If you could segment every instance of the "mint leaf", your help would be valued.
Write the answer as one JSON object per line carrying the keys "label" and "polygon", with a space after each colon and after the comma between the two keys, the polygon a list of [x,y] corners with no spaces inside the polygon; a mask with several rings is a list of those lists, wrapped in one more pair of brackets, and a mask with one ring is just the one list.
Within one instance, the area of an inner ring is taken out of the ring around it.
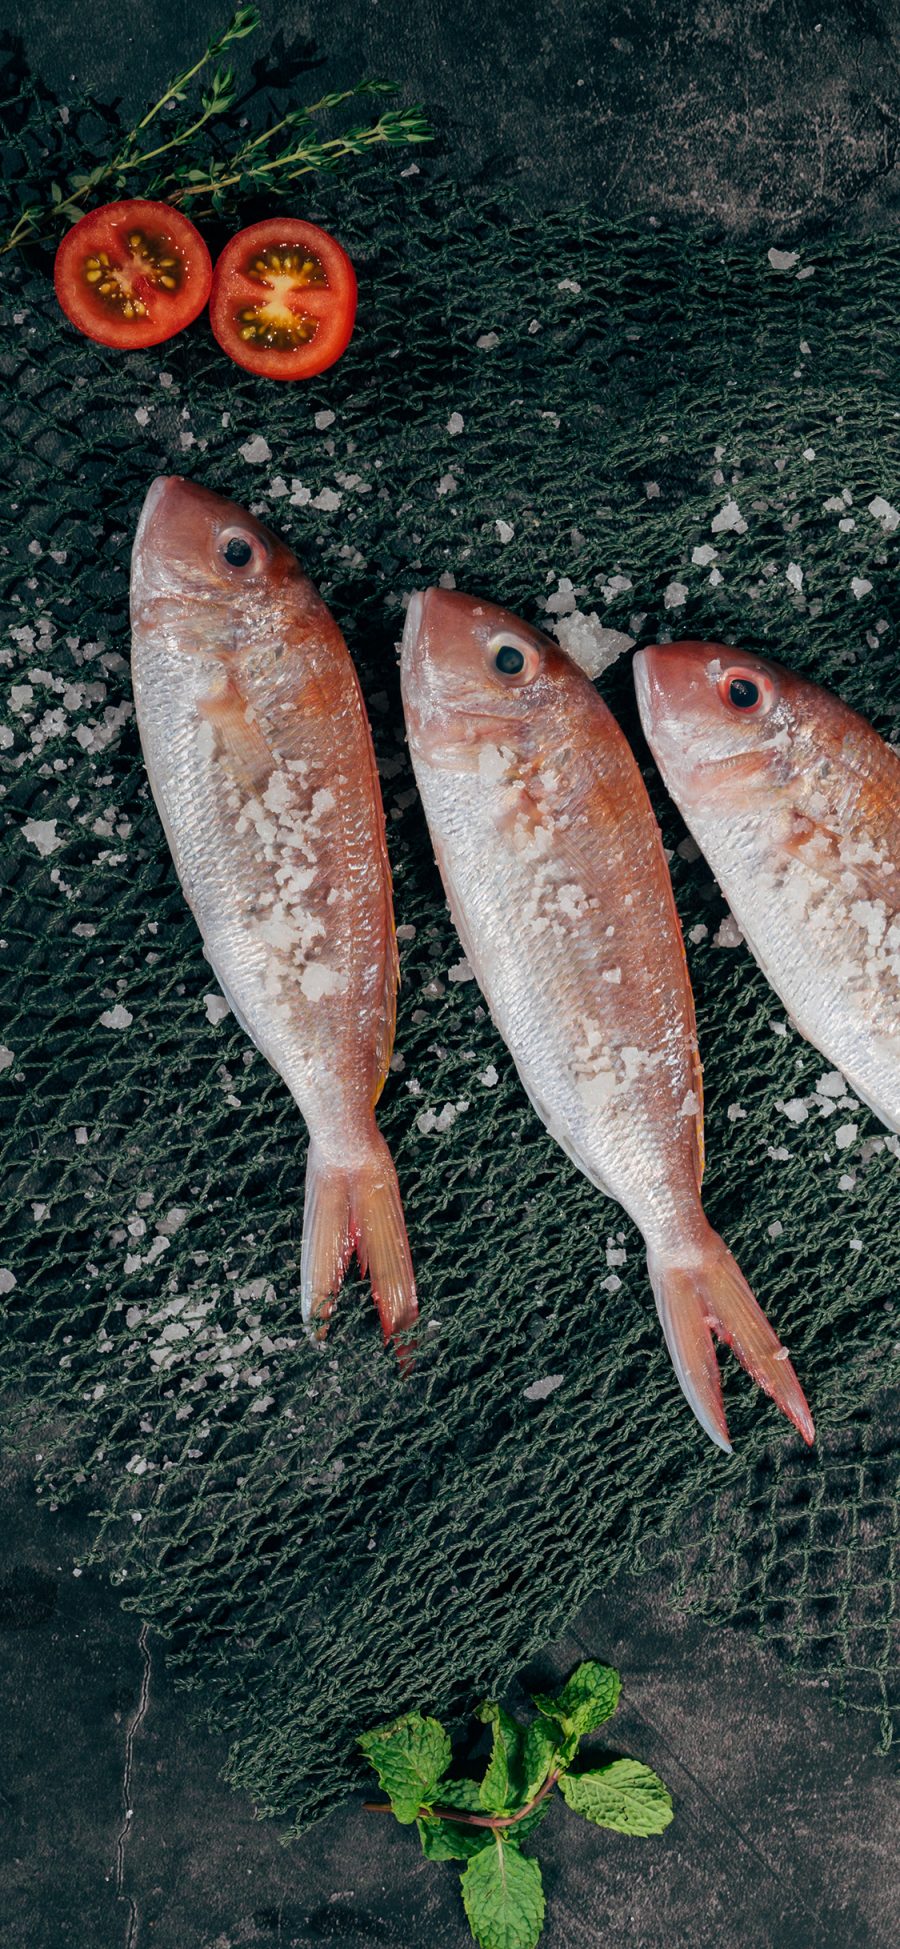
{"label": "mint leaf", "polygon": [[490,1812],[504,1812],[515,1804],[518,1797],[510,1779],[521,1748],[521,1728],[498,1704],[486,1702],[477,1707],[477,1716],[483,1723],[492,1725],[493,1740],[491,1756],[480,1789],[481,1807]]}
{"label": "mint leaf", "polygon": [[661,1779],[645,1765],[629,1759],[622,1759],[583,1773],[564,1774],[558,1784],[570,1808],[596,1824],[626,1833],[644,1837],[662,1832],[674,1817],[670,1794]]}
{"label": "mint leaf", "polygon": [[462,1826],[447,1822],[439,1818],[418,1818],[417,1825],[423,1852],[427,1858],[435,1860],[468,1859],[488,1846],[493,1845],[494,1838],[492,1829]]}
{"label": "mint leaf", "polygon": [[472,1934],[482,1949],[535,1949],[543,1926],[545,1906],[540,1869],[537,1862],[522,1856],[515,1845],[495,1836],[494,1847],[481,1851],[472,1858],[461,1878],[463,1899]]}
{"label": "mint leaf", "polygon": [[440,1780],[435,1797],[440,1804],[468,1811],[483,1812],[480,1784],[469,1779]]}
{"label": "mint leaf", "polygon": [[522,1762],[524,1777],[523,1804],[527,1804],[533,1798],[545,1781],[556,1751],[557,1740],[550,1728],[538,1719],[528,1727],[524,1737]]}
{"label": "mint leaf", "polygon": [[621,1681],[616,1670],[593,1661],[587,1661],[576,1668],[563,1690],[556,1698],[534,1695],[534,1702],[542,1714],[558,1721],[569,1735],[576,1734],[580,1737],[597,1729],[615,1712],[621,1691]]}
{"label": "mint leaf", "polygon": [[451,1762],[451,1742],[439,1722],[416,1713],[410,1713],[383,1727],[364,1735],[358,1743],[378,1775],[380,1783],[389,1796],[394,1814],[400,1823],[410,1824],[417,1818],[420,1806],[431,1798],[440,1775]]}

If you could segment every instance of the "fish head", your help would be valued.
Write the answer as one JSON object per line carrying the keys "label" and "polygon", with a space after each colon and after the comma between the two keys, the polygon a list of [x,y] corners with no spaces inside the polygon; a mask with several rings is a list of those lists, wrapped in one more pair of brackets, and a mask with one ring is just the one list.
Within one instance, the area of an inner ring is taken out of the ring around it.
{"label": "fish head", "polygon": [[176,615],[181,624],[189,617],[191,630],[225,640],[238,626],[245,637],[293,578],[303,580],[292,552],[246,510],[195,483],[177,476],[161,476],[153,481],[144,501],[133,548],[131,597],[133,619],[138,623],[162,623]]}
{"label": "fish head", "polygon": [[703,802],[713,788],[752,788],[755,781],[769,784],[792,768],[804,729],[806,685],[785,668],[748,652],[706,642],[688,641],[647,647],[634,655],[634,678],[640,715],[647,740],[673,796],[683,807]]}
{"label": "fish head", "polygon": [[573,667],[555,643],[505,609],[463,593],[434,586],[411,597],[402,642],[401,673],[404,707],[412,752],[434,765],[477,765],[480,748],[499,743],[517,748],[531,747],[539,724],[546,738],[548,708],[553,708],[562,672],[573,675]]}

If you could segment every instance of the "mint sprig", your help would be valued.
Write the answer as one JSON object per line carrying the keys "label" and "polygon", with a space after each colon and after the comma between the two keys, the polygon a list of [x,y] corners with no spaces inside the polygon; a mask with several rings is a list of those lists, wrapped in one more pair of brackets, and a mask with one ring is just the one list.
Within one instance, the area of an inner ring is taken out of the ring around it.
{"label": "mint sprig", "polygon": [[539,1716],[525,1727],[495,1702],[483,1702],[476,1716],[491,1729],[491,1751],[481,1780],[448,1777],[452,1748],[440,1721],[412,1712],[358,1741],[389,1796],[389,1805],[371,1806],[373,1811],[391,1812],[404,1824],[416,1823],[423,1852],[428,1859],[465,1861],[460,1890],[473,1936],[482,1949],[535,1949],[544,1925],[544,1897],[539,1863],[520,1851],[548,1811],[550,1795],[557,1784],[569,1808],[599,1826],[642,1838],[661,1833],[673,1818],[672,1800],[662,1780],[646,1766],[627,1757],[573,1769],[581,1738],[597,1730],[615,1712],[622,1688],[618,1672],[592,1660],[576,1668],[558,1696],[534,1695]]}

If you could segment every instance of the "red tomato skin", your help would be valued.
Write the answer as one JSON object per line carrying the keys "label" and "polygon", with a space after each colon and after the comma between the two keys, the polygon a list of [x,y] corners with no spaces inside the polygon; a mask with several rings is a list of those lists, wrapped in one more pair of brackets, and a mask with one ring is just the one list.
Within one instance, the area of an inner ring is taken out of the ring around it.
{"label": "red tomato skin", "polygon": [[[166,341],[184,330],[205,308],[212,283],[212,262],[206,243],[189,219],[171,205],[144,199],[125,199],[88,211],[64,236],[57,250],[54,266],[54,287],[59,304],[69,321],[85,336],[112,349],[141,350]],[[160,299],[163,318],[134,321],[94,312],[89,294],[81,289],[78,269],[85,255],[109,246],[110,234],[139,225],[171,236],[173,245],[184,262],[184,286],[173,300]]]}
{"label": "red tomato skin", "polygon": [[[210,326],[219,346],[237,365],[254,374],[284,382],[314,377],[338,361],[350,341],[355,319],[358,289],[355,271],[349,256],[335,238],[312,223],[292,218],[270,218],[244,229],[231,238],[215,264],[210,301]],[[299,245],[313,252],[322,264],[335,299],[333,320],[323,320],[313,340],[290,351],[259,350],[241,341],[231,313],[237,302],[236,287],[240,274],[240,261],[251,254],[278,245]]]}

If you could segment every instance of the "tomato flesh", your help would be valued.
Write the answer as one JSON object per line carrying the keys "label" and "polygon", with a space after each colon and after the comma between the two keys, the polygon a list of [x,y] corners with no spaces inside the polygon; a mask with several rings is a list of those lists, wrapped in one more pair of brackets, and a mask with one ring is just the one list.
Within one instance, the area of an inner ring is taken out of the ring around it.
{"label": "tomato flesh", "polygon": [[168,340],[198,316],[207,301],[213,276],[208,249],[192,222],[171,206],[142,199],[128,199],[87,212],[64,237],[55,256],[54,280],[57,297],[66,316],[85,336],[117,349],[140,349]]}
{"label": "tomato flesh", "polygon": [[230,240],[215,267],[210,304],[210,324],[219,344],[237,364],[256,374],[286,380],[311,377],[329,367],[342,355],[353,331],[358,286],[351,261],[337,241],[316,226],[297,219],[273,218],[245,229]]}

